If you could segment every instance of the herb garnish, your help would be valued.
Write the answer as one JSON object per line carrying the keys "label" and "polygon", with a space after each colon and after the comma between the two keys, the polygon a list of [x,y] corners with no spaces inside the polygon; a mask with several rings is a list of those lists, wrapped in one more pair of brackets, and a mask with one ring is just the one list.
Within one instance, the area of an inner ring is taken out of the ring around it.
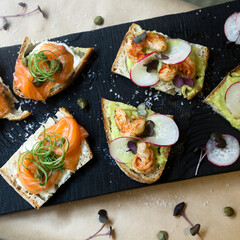
{"label": "herb garnish", "polygon": [[173,216],[180,216],[184,217],[184,218],[191,226],[190,232],[194,237],[197,233],[202,240],[202,236],[199,234],[200,224],[193,225],[193,224],[187,217],[184,212],[185,204],[186,203],[182,202],[178,204],[177,204],[174,209]]}
{"label": "herb garnish", "polygon": [[3,25],[0,29],[1,30],[7,30],[9,25],[7,21],[7,17],[8,18],[16,17],[27,16],[33,13],[38,12],[42,13],[43,17],[46,18],[46,15],[42,10],[38,4],[38,7],[37,8],[31,11],[27,12],[26,13],[27,4],[23,2],[19,2],[18,4],[21,8],[21,9],[17,14],[9,15],[4,15],[0,16],[4,21]]}
{"label": "herb garnish", "polygon": [[103,209],[101,209],[101,211],[100,209],[98,213],[99,215],[99,221],[103,224],[97,232],[86,239],[87,240],[97,237],[102,236],[108,236],[110,237],[112,235],[113,231],[112,226],[109,227],[109,231],[105,233],[102,233],[100,234],[101,231],[108,222],[109,220],[107,215],[107,211]]}
{"label": "herb garnish", "polygon": [[[65,138],[60,134],[52,132],[46,133],[44,128],[44,132],[39,135],[39,139],[43,139],[33,145],[32,149],[25,152],[20,155],[18,161],[18,167],[21,172],[20,165],[20,160],[22,165],[26,169],[28,169],[23,160],[29,161],[36,165],[37,167],[34,174],[34,178],[38,181],[40,186],[44,186],[53,173],[57,171],[61,171],[65,168],[63,167],[64,163],[65,155],[68,150],[69,146],[69,142],[67,138]],[[61,155],[56,153],[59,147],[61,150]],[[29,158],[29,153],[33,157]]]}

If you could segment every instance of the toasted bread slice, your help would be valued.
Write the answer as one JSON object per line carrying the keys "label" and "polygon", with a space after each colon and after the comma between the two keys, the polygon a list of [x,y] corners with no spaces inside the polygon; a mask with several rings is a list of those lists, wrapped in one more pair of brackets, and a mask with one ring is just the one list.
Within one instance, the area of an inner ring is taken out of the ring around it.
{"label": "toasted bread slice", "polygon": [[[41,126],[34,134],[30,136],[27,140],[13,155],[0,170],[0,173],[2,176],[14,189],[19,194],[35,208],[39,208],[56,192],[58,188],[68,180],[71,176],[73,172],[69,170],[65,169],[60,173],[56,183],[49,189],[45,190],[38,194],[33,194],[27,191],[25,187],[21,183],[18,178],[17,173],[18,159],[21,153],[26,151],[26,147],[37,141],[39,134],[43,131],[44,127],[47,128],[55,124],[60,119],[65,116],[73,117],[66,109],[60,108],[56,115],[56,119],[49,118],[46,123]],[[79,169],[89,161],[91,160],[93,156],[89,145],[87,140],[83,140],[81,144],[81,152],[76,169],[77,170]]]}
{"label": "toasted bread slice", "polygon": [[[205,72],[209,55],[209,51],[207,47],[197,44],[190,43],[192,48],[192,52],[189,57],[196,63],[196,75],[194,81],[194,87],[192,88],[186,85],[182,88],[178,88],[173,85],[172,81],[168,81],[168,82],[161,80],[155,85],[151,87],[174,96],[177,93],[190,100],[200,92],[203,86],[204,82]],[[127,78],[130,78],[127,62],[127,54],[126,49],[128,40],[132,35],[144,31],[140,26],[136,24],[132,24],[129,29],[124,38],[121,45],[111,69],[112,72],[123,76]],[[161,34],[168,38],[165,34],[159,33]]]}
{"label": "toasted bread slice", "polygon": [[6,86],[3,82],[2,78],[0,78],[0,85],[1,83],[4,87],[5,88],[4,95],[5,100],[7,101],[10,108],[11,108],[11,111],[2,118],[7,119],[11,121],[17,121],[22,120],[28,117],[31,113],[28,111],[22,111],[21,107],[20,106],[17,110],[15,107],[15,103],[18,103],[18,101],[14,96],[8,86]]}
{"label": "toasted bread slice", "polygon": [[[76,55],[80,57],[80,61],[79,63],[71,73],[68,77],[64,83],[56,83],[50,91],[49,96],[50,97],[55,95],[62,91],[70,85],[79,74],[82,70],[88,61],[94,49],[92,48],[70,47],[70,48],[73,52]],[[41,43],[33,40],[27,37],[26,36],[19,52],[18,59],[21,59],[28,55],[37,45]],[[14,81],[13,82],[13,90],[18,97],[26,98],[21,91],[17,87]]]}
{"label": "toasted bread slice", "polygon": [[240,65],[239,65],[227,74],[223,79],[215,88],[204,100],[204,102],[212,107],[212,109],[223,117],[228,121],[229,121],[232,126],[239,130],[240,130],[240,119],[234,118],[234,117],[228,109],[228,108],[225,101],[225,94],[227,90],[232,84],[240,81]]}
{"label": "toasted bread slice", "polygon": [[[109,145],[112,140],[113,140],[121,136],[119,131],[116,126],[115,121],[111,118],[114,117],[114,112],[116,108],[132,109],[136,109],[135,107],[125,104],[118,102],[110,101],[106,99],[102,98],[101,101],[101,105],[103,116],[104,126],[108,143]],[[162,156],[164,160],[161,165],[156,164],[155,168],[152,172],[145,174],[138,173],[132,169],[133,168],[127,166],[126,164],[122,164],[116,161],[117,164],[122,171],[129,177],[134,180],[139,182],[144,183],[150,184],[157,181],[160,177],[161,176],[166,164],[170,152],[171,146],[166,146],[168,147],[162,147],[160,148],[161,156]],[[148,110],[149,115],[150,114],[154,114],[154,112],[150,110]],[[117,135],[115,134],[114,136],[113,131],[118,131]],[[170,115],[169,115],[167,116],[174,117]]]}

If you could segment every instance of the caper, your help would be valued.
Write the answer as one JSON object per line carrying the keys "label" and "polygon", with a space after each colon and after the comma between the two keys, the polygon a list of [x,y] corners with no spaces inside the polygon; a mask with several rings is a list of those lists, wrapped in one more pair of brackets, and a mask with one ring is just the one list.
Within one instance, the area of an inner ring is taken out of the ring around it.
{"label": "caper", "polygon": [[210,137],[216,144],[217,147],[221,148],[225,148],[226,146],[226,142],[224,138],[223,139],[222,134],[215,132],[216,133],[212,133]]}
{"label": "caper", "polygon": [[44,174],[43,173],[40,169],[37,168],[34,173],[34,179],[40,182],[42,182]]}
{"label": "caper", "polygon": [[232,207],[226,206],[228,207],[224,207],[224,212],[225,216],[232,216],[234,213],[234,211]]}
{"label": "caper", "polygon": [[94,22],[96,25],[102,25],[104,23],[104,19],[100,16],[96,16],[98,17],[95,17]]}
{"label": "caper", "polygon": [[26,67],[28,67],[28,62],[27,58],[22,58],[22,64]]}
{"label": "caper", "polygon": [[169,236],[167,232],[165,231],[159,231],[157,236],[158,238],[158,240],[167,240]]}
{"label": "caper", "polygon": [[56,147],[61,147],[66,141],[66,139],[64,138],[60,138],[62,139],[58,139],[56,142]]}
{"label": "caper", "polygon": [[51,68],[55,70],[56,68],[57,70],[57,72],[62,72],[63,68],[63,66],[60,60],[58,59],[53,59],[51,62]]}
{"label": "caper", "polygon": [[88,107],[88,102],[84,99],[83,98],[79,98],[77,101],[78,106],[79,105],[82,110],[86,109],[87,105]]}
{"label": "caper", "polygon": [[42,86],[44,82],[42,81],[37,80],[39,79],[34,79],[32,83],[33,83],[35,87],[41,87]]}

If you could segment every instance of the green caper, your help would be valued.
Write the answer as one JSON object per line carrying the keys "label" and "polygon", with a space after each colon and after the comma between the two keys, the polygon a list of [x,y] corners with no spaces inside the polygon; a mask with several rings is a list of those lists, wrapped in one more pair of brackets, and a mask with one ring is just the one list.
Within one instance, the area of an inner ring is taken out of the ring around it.
{"label": "green caper", "polygon": [[94,22],[96,25],[102,25],[104,23],[104,19],[100,16],[96,16],[98,17],[95,17]]}
{"label": "green caper", "polygon": [[224,210],[225,217],[226,216],[232,216],[234,213],[234,211],[232,207],[226,206],[228,207],[224,207],[223,211]]}
{"label": "green caper", "polygon": [[44,82],[42,81],[37,80],[39,79],[34,79],[32,83],[33,83],[35,87],[41,87],[42,86]]}
{"label": "green caper", "polygon": [[22,64],[26,67],[28,67],[28,62],[27,58],[22,58]]}
{"label": "green caper", "polygon": [[169,236],[167,232],[165,231],[159,231],[157,236],[158,238],[158,240],[167,240]]}
{"label": "green caper", "polygon": [[79,105],[82,110],[86,109],[87,105],[88,107],[88,102],[84,99],[83,98],[79,98],[77,101],[78,106]]}
{"label": "green caper", "polygon": [[40,169],[37,168],[34,173],[34,179],[40,182],[42,182],[44,174],[43,173]]}
{"label": "green caper", "polygon": [[63,144],[67,141],[66,140],[65,138],[60,138],[62,139],[58,139],[56,142],[56,147],[61,147],[63,145],[65,145]]}
{"label": "green caper", "polygon": [[51,61],[51,65],[52,69],[57,69],[57,72],[62,72],[63,68],[63,66],[60,60],[58,59],[54,59]]}

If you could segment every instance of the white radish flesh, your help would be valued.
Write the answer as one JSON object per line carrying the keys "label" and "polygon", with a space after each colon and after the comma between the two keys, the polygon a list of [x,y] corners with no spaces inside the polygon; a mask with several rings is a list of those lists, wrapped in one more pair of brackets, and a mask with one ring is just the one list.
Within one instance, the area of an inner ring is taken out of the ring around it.
{"label": "white radish flesh", "polygon": [[176,143],[179,137],[179,130],[177,125],[173,119],[165,115],[159,114],[154,114],[150,116],[145,120],[150,120],[154,122],[155,125],[154,128],[155,133],[154,134],[152,137],[148,137],[144,138],[145,141],[152,144],[160,146],[167,146],[172,145]]}
{"label": "white radish flesh", "polygon": [[157,71],[150,72],[152,73],[147,72],[147,67],[145,66],[143,66],[151,61],[156,59],[156,57],[155,57],[157,53],[153,52],[153,53],[148,54],[137,62],[137,63],[134,64],[130,71],[130,77],[133,82],[137,85],[141,87],[145,87],[152,86],[158,83],[159,80],[158,73]]}
{"label": "white radish flesh", "polygon": [[238,14],[236,11],[235,13],[229,16],[225,22],[224,27],[224,32],[227,39],[231,42],[235,42],[237,39],[239,35],[239,29],[237,27],[237,18]]}
{"label": "white radish flesh", "polygon": [[236,118],[240,118],[240,82],[235,82],[237,83],[234,83],[228,88],[226,92],[225,97],[226,104],[228,108],[232,115]]}
{"label": "white radish flesh", "polygon": [[208,142],[206,146],[206,149],[209,149],[207,155],[208,160],[215,165],[220,166],[228,166],[233,164],[239,157],[240,149],[238,140],[234,137],[230,135],[224,134],[221,136],[225,139],[226,143],[226,147],[224,148],[218,148],[210,139]]}

